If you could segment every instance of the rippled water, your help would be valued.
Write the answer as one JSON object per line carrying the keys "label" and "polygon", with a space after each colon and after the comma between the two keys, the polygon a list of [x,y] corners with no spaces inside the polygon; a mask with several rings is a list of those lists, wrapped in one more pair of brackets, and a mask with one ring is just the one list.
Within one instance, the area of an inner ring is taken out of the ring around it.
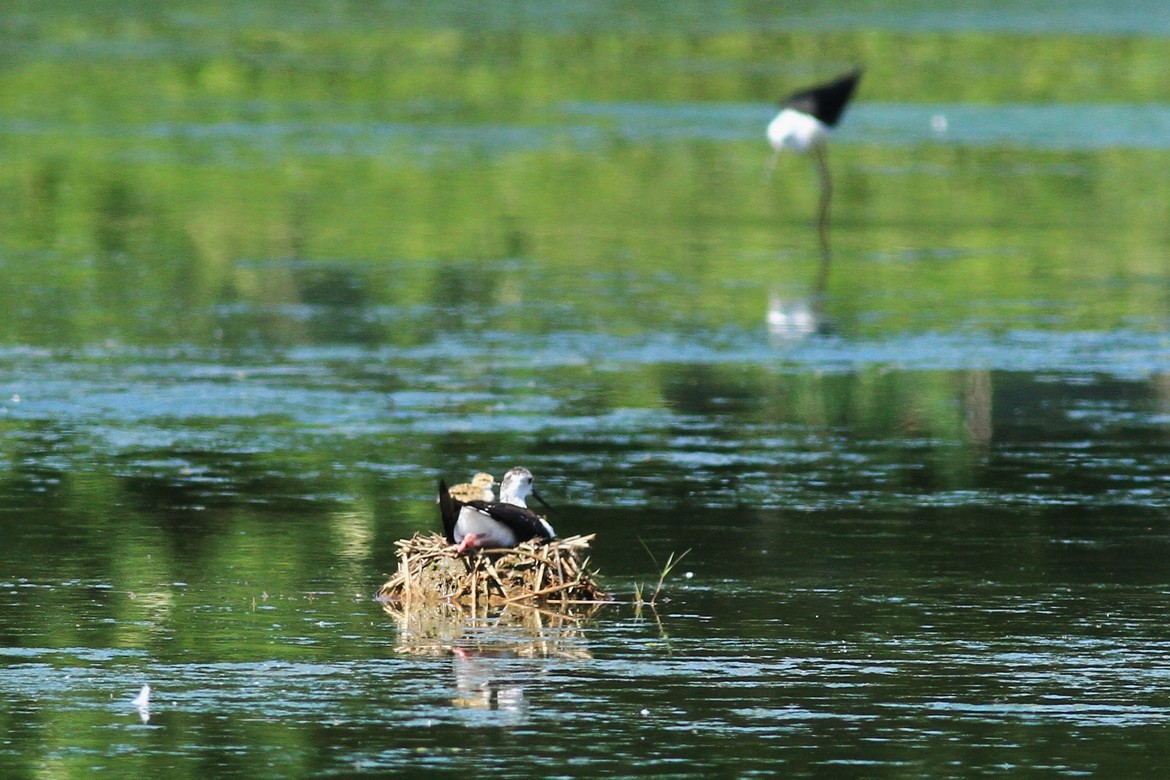
{"label": "rippled water", "polygon": [[[58,19],[24,7],[0,24],[19,41],[5,61],[0,186],[11,203],[0,244],[6,316],[0,326],[0,760],[9,776],[89,776],[103,772],[255,777],[486,773],[508,776],[804,777],[1155,776],[1166,770],[1170,623],[1170,396],[1163,197],[1170,123],[1157,84],[1166,13],[1097,2],[940,10],[912,2],[756,11],[736,4],[553,4],[313,6],[277,19],[261,6],[206,1],[154,9],[64,10]],[[591,559],[616,601],[591,612],[403,610],[372,597],[395,566],[395,541],[438,526],[435,481],[530,466],[561,534],[596,533]],[[824,264],[812,228],[816,182],[806,160],[784,159],[766,186],[766,95],[867,55],[867,82],[835,141],[834,256]],[[682,555],[654,608],[636,606],[671,555]],[[910,96],[885,67],[904,56],[926,85]],[[1010,61],[1022,68],[1009,98],[988,88]],[[56,67],[63,99],[28,99]],[[380,31],[386,9],[401,14],[388,55]],[[1073,102],[1052,74],[1094,87]],[[1090,49],[1082,38],[1140,31]],[[154,690],[147,708],[131,703],[144,683]],[[133,77],[102,81],[108,66]]]}
{"label": "rippled water", "polygon": [[[424,642],[400,629],[362,594],[324,591],[272,596],[250,607],[259,587],[216,577],[210,589],[173,584],[173,619],[162,619],[158,602],[116,607],[128,594],[89,583],[3,583],[9,610],[65,598],[74,603],[78,644],[38,648],[36,631],[21,631],[25,648],[6,652],[5,691],[24,753],[59,767],[96,768],[113,761],[131,768],[194,763],[216,771],[343,774],[387,769],[460,773],[486,768],[520,775],[549,771],[579,776],[603,772],[697,776],[717,772],[818,775],[892,770],[918,775],[988,773],[1124,773],[1162,767],[1159,745],[1167,713],[1165,580],[1145,567],[1165,560],[1165,533],[1122,527],[1105,517],[1080,514],[1073,540],[1053,517],[1022,524],[1018,516],[976,514],[905,517],[771,518],[765,549],[746,542],[696,548],[691,578],[673,585],[657,616],[614,605],[579,627],[517,630],[492,624],[440,624]],[[135,649],[100,649],[104,631],[153,633]],[[150,709],[140,712],[128,702],[144,679],[157,689]],[[598,526],[605,535],[646,516],[639,510]],[[45,727],[62,716],[73,724],[68,736]],[[1133,542],[1114,543],[1117,531],[1138,530]],[[712,550],[739,562],[712,565]]]}
{"label": "rippled water", "polygon": [[[458,339],[413,350],[296,349],[276,359],[193,350],[144,351],[98,348],[81,355],[15,349],[5,354],[7,572],[22,574],[0,584],[5,614],[9,760],[34,768],[212,766],[216,773],[338,774],[399,770],[584,775],[839,774],[1125,773],[1159,767],[1167,704],[1168,486],[1163,383],[1132,369],[1133,353],[1158,347],[1135,334],[987,344],[955,337],[947,350],[829,340],[802,350],[773,352],[764,329],[754,336],[709,338],[672,354],[666,345],[580,336],[575,353],[607,352],[606,360],[557,360],[542,339],[522,358],[507,337],[488,348],[513,357],[499,371],[434,373],[468,347]],[[689,550],[655,612],[620,603],[568,624],[553,616],[478,621],[442,614],[395,618],[371,599],[399,536],[433,526],[432,475],[481,465],[498,471],[517,458],[536,467],[562,533],[598,532],[594,559],[621,600],[656,577],[652,555]],[[821,421],[789,412],[790,383],[808,381],[809,362],[821,378],[807,403],[860,398],[871,380],[901,389],[942,381],[952,385],[954,408],[932,423],[895,392],[890,417],[825,408]],[[604,402],[593,373],[635,382],[644,371],[675,373],[677,392],[668,409],[589,408]],[[1098,352],[1129,356],[1109,367],[1079,371],[1059,356],[1086,340]],[[996,349],[1027,365],[1029,352],[1050,356],[1048,371],[961,368],[996,363]],[[892,354],[931,352],[940,365],[901,367]],[[156,689],[148,710],[129,704],[143,681]],[[127,541],[138,551],[112,568],[104,559]],[[410,449],[391,460],[383,443],[404,440]]]}

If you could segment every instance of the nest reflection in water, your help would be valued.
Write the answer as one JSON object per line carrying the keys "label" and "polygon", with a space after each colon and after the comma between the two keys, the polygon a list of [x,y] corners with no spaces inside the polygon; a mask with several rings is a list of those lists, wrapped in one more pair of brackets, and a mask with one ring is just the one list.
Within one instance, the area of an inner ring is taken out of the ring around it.
{"label": "nest reflection in water", "polygon": [[584,640],[583,628],[588,619],[600,608],[600,604],[578,605],[568,610],[554,610],[516,603],[493,607],[485,606],[475,613],[457,604],[441,602],[415,603],[383,602],[383,610],[395,620],[398,629],[395,651],[415,655],[454,655],[460,658],[469,654],[484,656],[591,658]]}

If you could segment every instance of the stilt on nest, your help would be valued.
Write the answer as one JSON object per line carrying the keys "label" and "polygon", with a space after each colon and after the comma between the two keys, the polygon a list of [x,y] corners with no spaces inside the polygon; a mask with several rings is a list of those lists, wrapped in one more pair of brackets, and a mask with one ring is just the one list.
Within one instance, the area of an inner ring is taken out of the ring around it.
{"label": "stilt on nest", "polygon": [[459,554],[441,535],[429,533],[397,541],[399,569],[377,592],[378,600],[408,602],[445,601],[475,608],[520,603],[569,606],[609,601],[610,597],[598,586],[583,554],[595,535],[577,536],[552,541],[532,540],[508,549],[481,549],[468,554]]}

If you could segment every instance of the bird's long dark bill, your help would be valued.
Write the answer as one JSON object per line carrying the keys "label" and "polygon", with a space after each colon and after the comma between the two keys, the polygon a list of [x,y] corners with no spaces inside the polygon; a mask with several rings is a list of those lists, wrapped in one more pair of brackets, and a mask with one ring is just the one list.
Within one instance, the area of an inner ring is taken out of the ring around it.
{"label": "bird's long dark bill", "polygon": [[532,489],[531,495],[539,501],[547,510],[552,511],[553,509],[540,495],[539,493]]}

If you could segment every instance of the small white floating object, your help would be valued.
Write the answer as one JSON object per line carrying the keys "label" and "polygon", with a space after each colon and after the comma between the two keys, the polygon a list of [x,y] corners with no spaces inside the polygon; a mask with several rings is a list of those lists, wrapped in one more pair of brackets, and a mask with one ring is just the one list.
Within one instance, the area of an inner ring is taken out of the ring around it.
{"label": "small white floating object", "polygon": [[148,684],[144,684],[136,698],[132,702],[133,706],[140,708],[148,707],[150,702],[151,688]]}
{"label": "small white floating object", "polygon": [[946,116],[942,114],[934,114],[931,119],[931,127],[934,132],[940,134],[946,133],[948,129],[948,121]]}

